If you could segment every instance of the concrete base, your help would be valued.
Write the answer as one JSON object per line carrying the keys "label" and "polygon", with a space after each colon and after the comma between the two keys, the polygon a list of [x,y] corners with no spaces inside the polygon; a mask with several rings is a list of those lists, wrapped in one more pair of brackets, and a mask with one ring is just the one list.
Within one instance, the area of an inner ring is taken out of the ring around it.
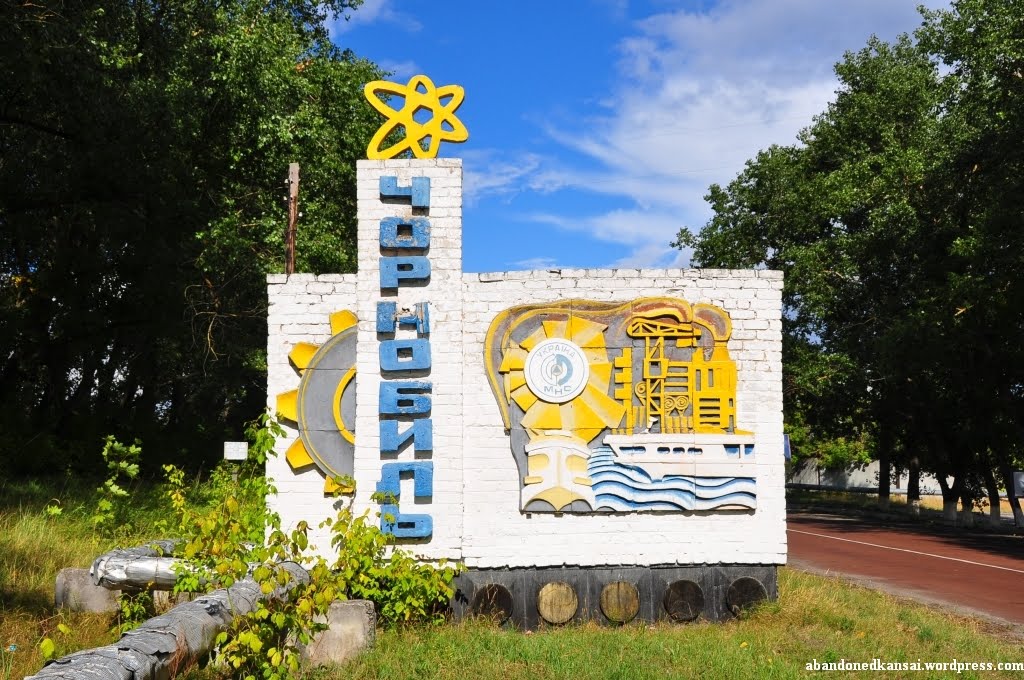
{"label": "concrete base", "polygon": [[341,663],[357,655],[374,644],[376,617],[373,603],[365,600],[351,600],[349,601],[336,601],[331,605],[326,617],[327,629],[314,636],[308,645],[303,648],[301,654],[304,662],[316,666]]}
{"label": "concrete base", "polygon": [[456,577],[456,592],[452,605],[456,617],[487,616],[524,630],[568,623],[590,621],[614,625],[635,621],[683,623],[696,620],[721,621],[733,618],[744,608],[759,601],[777,599],[777,565],[711,565],[667,566],[532,568],[470,570]]}
{"label": "concrete base", "polygon": [[121,591],[108,589],[94,585],[88,569],[80,568],[65,568],[60,571],[56,577],[55,594],[55,603],[58,608],[67,608],[73,611],[96,613],[109,613],[118,610],[118,601]]}

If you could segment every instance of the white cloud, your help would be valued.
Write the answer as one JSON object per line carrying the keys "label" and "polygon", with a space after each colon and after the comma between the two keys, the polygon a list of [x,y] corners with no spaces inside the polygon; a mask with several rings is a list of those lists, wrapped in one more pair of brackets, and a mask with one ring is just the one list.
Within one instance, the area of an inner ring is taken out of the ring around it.
{"label": "white cloud", "polygon": [[347,22],[342,17],[330,24],[331,40],[357,26],[381,22],[395,24],[411,33],[421,31],[422,25],[414,16],[395,9],[394,0],[365,0],[358,8],[350,12]]}
{"label": "white cloud", "polygon": [[678,10],[657,14],[636,22],[619,45],[618,76],[597,114],[585,120],[543,125],[551,139],[591,161],[573,166],[534,155],[520,173],[484,157],[478,169],[479,189],[493,190],[487,180],[509,194],[528,189],[568,187],[627,198],[633,207],[587,218],[536,215],[537,220],[565,230],[584,230],[594,238],[627,247],[620,263],[672,266],[689,260],[689,253],[671,250],[668,245],[682,225],[699,229],[711,215],[702,198],[711,183],[728,183],[757,152],[773,144],[796,144],[796,133],[826,108],[838,85],[831,67],[848,51],[862,48],[873,32],[888,41],[920,24],[914,0],[723,0],[707,10]]}
{"label": "white cloud", "polygon": [[661,243],[649,243],[634,250],[610,264],[610,268],[686,268],[690,266],[692,255],[692,249],[680,250],[669,250]]}
{"label": "white cloud", "polygon": [[769,80],[779,85],[794,84],[831,76],[832,63],[841,59],[843,51],[860,49],[872,33],[891,41],[898,33],[912,31],[920,21],[914,0],[723,0],[706,12],[675,11],[658,14],[637,22],[636,42],[625,41],[621,47],[625,57],[652,65],[655,71],[667,74],[682,71],[719,77],[734,81]]}
{"label": "white cloud", "polygon": [[541,158],[538,154],[500,152],[487,149],[466,149],[462,154],[464,161],[464,198],[468,204],[472,204],[483,195],[509,197],[521,192],[525,188],[531,188],[541,164]]}
{"label": "white cloud", "polygon": [[641,210],[614,210],[606,213],[588,216],[575,215],[570,218],[555,214],[535,214],[524,217],[529,221],[554,227],[562,230],[582,233],[595,239],[620,245],[623,254],[607,265],[613,267],[680,267],[689,265],[690,253],[669,249],[667,244],[675,238],[682,225],[678,215],[673,213],[659,214]]}
{"label": "white cloud", "polygon": [[649,93],[631,92],[612,116],[588,124],[593,133],[585,138],[553,129],[549,132],[555,140],[598,161],[608,181],[592,178],[589,183],[595,187],[607,182],[641,205],[662,205],[685,209],[694,209],[710,182],[727,180],[742,168],[744,162],[772,143],[794,143],[796,132],[822,110],[836,87],[833,80],[817,80],[786,88],[766,82],[739,83],[723,79],[702,80],[674,75],[659,82]]}
{"label": "white cloud", "polygon": [[598,7],[608,12],[610,16],[617,20],[621,20],[626,17],[629,5],[629,0],[593,0]]}
{"label": "white cloud", "polygon": [[653,234],[668,241],[675,237],[681,225],[678,215],[668,213],[659,214],[641,210],[616,210],[610,212],[589,216],[575,215],[570,218],[552,214],[532,214],[528,219],[532,222],[551,225],[563,230],[582,232],[604,241],[631,246],[637,246],[645,244]]}
{"label": "white cloud", "polygon": [[518,261],[512,263],[516,269],[531,270],[560,269],[561,267],[554,258],[547,257],[536,257]]}
{"label": "white cloud", "polygon": [[394,82],[407,81],[416,75],[422,73],[422,69],[413,61],[402,61],[398,62],[385,60],[381,60],[378,64],[382,70],[392,74],[389,78]]}

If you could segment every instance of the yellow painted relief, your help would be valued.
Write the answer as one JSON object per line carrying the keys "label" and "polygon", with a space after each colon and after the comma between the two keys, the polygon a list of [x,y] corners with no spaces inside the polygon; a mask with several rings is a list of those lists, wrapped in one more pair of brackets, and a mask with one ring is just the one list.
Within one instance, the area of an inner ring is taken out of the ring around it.
{"label": "yellow painted relief", "polygon": [[[465,142],[469,136],[466,126],[454,115],[465,98],[464,88],[457,85],[435,86],[431,79],[423,75],[416,75],[405,85],[384,81],[372,81],[365,86],[364,93],[371,105],[387,119],[370,141],[367,151],[367,159],[386,159],[393,158],[408,150],[417,158],[436,158],[441,141],[456,143]],[[404,105],[399,109],[393,108],[381,98],[382,94],[404,97]],[[388,147],[380,148],[387,138],[400,127],[404,132],[404,138]],[[422,111],[430,111],[431,117],[425,123],[418,122],[415,117]]]}
{"label": "yellow painted relief", "polygon": [[355,366],[356,316],[345,309],[330,315],[331,338],[322,345],[302,342],[295,345],[289,352],[289,360],[300,376],[299,388],[279,394],[276,400],[276,411],[283,420],[292,422],[298,430],[298,437],[290,444],[285,457],[292,470],[299,473],[314,465],[324,474],[324,494],[352,492],[337,482],[338,478],[351,476],[354,451]]}
{"label": "yellow painted relief", "polygon": [[[622,303],[603,303],[577,300],[515,308],[503,312],[492,322],[485,341],[488,376],[514,444],[526,457],[519,465],[523,475],[522,508],[575,512],[598,507],[592,473],[604,471],[608,480],[634,459],[654,481],[666,475],[693,475],[697,470],[695,457],[704,453],[702,465],[712,465],[714,459],[726,466],[704,468],[729,477],[745,473],[740,461],[753,450],[751,433],[737,428],[737,371],[727,346],[733,328],[727,312],[714,306],[669,298],[648,298]],[[615,461],[611,466],[590,457],[596,452]]]}
{"label": "yellow painted relief", "polygon": [[[632,349],[627,348],[615,362],[617,368],[615,397],[620,400],[627,413],[626,424],[615,433],[633,434],[640,423],[644,432],[657,431],[670,434],[687,433],[747,433],[736,429],[736,368],[728,353],[727,342],[731,332],[731,322],[725,312],[710,305],[697,305],[692,316],[677,301],[670,305],[653,305],[630,316],[626,329],[627,336],[643,340],[640,376],[634,376]],[[690,356],[682,359],[673,349],[690,348]],[[706,333],[712,342],[699,342]]]}

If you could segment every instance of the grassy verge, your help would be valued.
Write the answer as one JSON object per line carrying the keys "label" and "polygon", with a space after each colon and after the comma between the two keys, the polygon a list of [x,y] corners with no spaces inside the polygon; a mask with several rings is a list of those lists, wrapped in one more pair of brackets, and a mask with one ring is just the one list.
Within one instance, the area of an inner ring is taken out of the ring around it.
{"label": "grassy verge", "polygon": [[[780,599],[741,619],[723,624],[631,626],[616,629],[588,626],[546,630],[526,635],[477,621],[444,627],[381,631],[376,649],[340,669],[315,673],[318,678],[452,678],[489,678],[543,680],[547,678],[782,678],[805,677],[807,662],[868,661],[877,658],[887,662],[1024,662],[1024,645],[1010,631],[841,582],[784,569],[779,577]],[[56,641],[58,654],[109,643],[115,638],[113,617],[56,612],[52,606],[55,574],[65,566],[87,567],[93,558],[111,546],[154,537],[149,532],[160,511],[159,487],[141,485],[132,490],[131,524],[115,539],[95,535],[90,520],[96,499],[92,485],[67,486],[25,483],[0,485],[0,680],[33,674],[43,663],[36,646],[45,635]],[[872,673],[872,677],[952,678],[952,671]],[[1021,677],[1021,672],[966,672],[956,677]],[[54,517],[44,510],[55,496],[62,510]],[[71,633],[57,632],[62,623]]]}
{"label": "grassy verge", "polygon": [[[420,628],[380,633],[376,648],[340,669],[322,673],[320,677],[382,680],[488,678],[542,680],[550,678],[643,680],[661,678],[805,678],[808,662],[869,661],[902,662],[1024,662],[1024,645],[1007,629],[950,615],[921,605],[830,579],[783,568],[780,572],[780,599],[739,620],[721,624],[630,626],[616,629],[588,626],[548,630],[527,634],[501,629],[482,621],[441,628]],[[964,672],[959,675],[947,670],[870,673],[871,677],[960,678],[1022,677],[1020,672]]]}
{"label": "grassy verge", "polygon": [[[786,490],[787,506],[792,507],[806,507],[829,506],[840,508],[871,510],[879,510],[879,502],[877,494],[858,492],[790,488]],[[926,513],[941,514],[942,506],[941,497],[926,496],[921,499],[920,506],[921,510]],[[905,494],[893,494],[890,498],[890,511],[908,515],[909,509]]]}
{"label": "grassy verge", "polygon": [[[155,538],[149,532],[159,512],[160,488],[152,484],[135,484],[131,490],[130,523],[119,529],[115,538],[95,533],[91,520],[97,501],[95,487],[99,484],[70,480],[0,482],[0,679],[21,678],[38,670],[44,662],[37,646],[45,636],[55,641],[58,656],[80,649],[108,644],[118,637],[114,628],[117,622],[113,615],[92,615],[60,611],[54,608],[54,589],[57,572],[66,567],[88,567],[96,556],[117,545],[134,545],[137,541]],[[48,513],[46,507],[59,508],[59,515]],[[69,632],[61,632],[60,625]]]}
{"label": "grassy verge", "polygon": [[[942,515],[943,505],[941,496],[925,496],[920,499],[920,513],[917,517],[911,514],[905,494],[892,494],[888,509],[881,508],[876,494],[868,493],[790,488],[786,490],[787,506],[791,509],[798,509],[822,512],[830,512],[875,515],[885,515],[913,520],[947,524]],[[974,509],[974,528],[980,531],[992,531],[988,516],[988,502],[983,501],[983,511]],[[1004,517],[1012,517],[1012,510],[1007,499],[1001,499],[1001,511]],[[1011,524],[1005,523],[998,531],[1011,533],[1015,530]]]}

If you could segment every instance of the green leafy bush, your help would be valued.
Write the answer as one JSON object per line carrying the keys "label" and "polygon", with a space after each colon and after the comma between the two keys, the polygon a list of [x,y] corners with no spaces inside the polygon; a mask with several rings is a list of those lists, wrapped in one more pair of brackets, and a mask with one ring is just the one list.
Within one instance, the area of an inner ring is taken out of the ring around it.
{"label": "green leafy bush", "polygon": [[350,502],[343,505],[335,518],[324,521],[332,530],[332,545],[339,553],[334,567],[345,584],[345,593],[349,598],[370,600],[374,603],[379,621],[386,626],[413,621],[440,623],[445,620],[446,607],[453,594],[452,581],[460,568],[443,560],[436,566],[418,561],[412,553],[394,546],[394,537],[381,531],[377,524],[369,521],[369,511],[355,517]]}
{"label": "green leafy bush", "polygon": [[117,603],[116,622],[113,630],[120,634],[137,627],[155,614],[155,607],[152,593],[148,591],[134,592],[123,591],[118,598]]}
{"label": "green leafy bush", "polygon": [[[287,680],[299,677],[299,647],[326,626],[322,622],[331,604],[338,599],[361,598],[373,601],[384,626],[413,621],[443,622],[445,608],[453,593],[451,582],[458,568],[443,562],[436,567],[418,562],[412,554],[394,546],[394,539],[369,520],[370,512],[355,517],[350,499],[342,504],[336,516],[320,524],[330,528],[338,557],[333,563],[309,552],[309,523],[302,521],[289,531],[282,528],[279,516],[267,510],[264,498],[276,491],[263,474],[263,463],[273,452],[274,439],[285,434],[276,421],[266,415],[246,430],[251,443],[249,459],[234,471],[226,463],[217,468],[203,490],[210,502],[201,507],[191,502],[181,469],[165,466],[173,526],[166,526],[182,538],[178,551],[183,558],[174,592],[191,592],[228,587],[245,577],[252,577],[265,595],[279,594],[260,601],[249,615],[235,617],[231,627],[216,638],[215,671],[242,679]],[[308,582],[296,582],[282,565],[286,561],[302,565],[309,575]],[[340,487],[354,488],[354,480],[338,480]]]}
{"label": "green leafy bush", "polygon": [[137,440],[131,445],[123,445],[113,435],[107,435],[101,456],[107,465],[109,476],[97,490],[99,498],[92,520],[94,528],[102,535],[109,537],[125,532],[130,528],[129,515],[129,505],[126,501],[130,493],[122,485],[136,478],[139,472],[139,461],[142,453],[141,442]]}

